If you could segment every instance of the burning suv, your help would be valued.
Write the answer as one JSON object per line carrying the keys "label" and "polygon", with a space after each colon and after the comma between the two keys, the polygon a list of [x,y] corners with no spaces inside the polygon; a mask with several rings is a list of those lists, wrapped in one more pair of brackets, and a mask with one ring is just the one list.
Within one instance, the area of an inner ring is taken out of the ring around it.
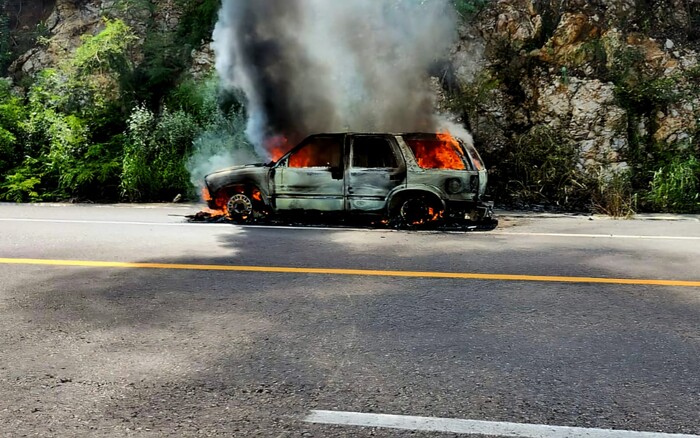
{"label": "burning suv", "polygon": [[231,167],[206,175],[204,192],[209,208],[224,214],[232,221],[243,223],[271,214],[280,215],[293,212],[371,214],[400,227],[424,225],[436,225],[448,218],[478,222],[491,222],[493,203],[485,200],[487,170],[473,145],[456,139],[448,134],[409,133],[405,134],[341,133],[337,134],[318,134],[308,137],[275,162]]}

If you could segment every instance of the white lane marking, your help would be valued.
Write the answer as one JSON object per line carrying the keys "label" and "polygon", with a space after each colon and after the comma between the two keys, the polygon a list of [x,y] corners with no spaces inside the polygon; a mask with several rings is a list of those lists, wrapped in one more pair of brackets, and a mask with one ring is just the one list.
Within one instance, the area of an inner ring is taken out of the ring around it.
{"label": "white lane marking", "polygon": [[332,227],[300,226],[270,225],[239,225],[223,222],[217,223],[195,222],[150,222],[128,221],[83,220],[65,219],[48,219],[26,218],[0,218],[0,222],[24,222],[47,223],[103,224],[112,225],[141,225],[154,226],[215,227],[254,228],[267,229],[300,230],[318,230],[341,231],[356,231],[379,232],[392,232],[398,230],[382,229],[358,228]]}
{"label": "white lane marking", "polygon": [[[243,228],[278,229],[287,230],[316,230],[339,231],[386,232],[395,232],[399,230],[389,229],[383,229],[339,227],[299,226],[275,225],[237,225],[224,222],[220,223],[192,222],[158,222],[124,221],[88,220],[66,219],[13,218],[0,218],[0,222],[24,222],[57,223],[96,224],[123,225],[173,226],[189,226],[198,227],[211,226],[218,227],[225,226]],[[608,234],[562,233],[520,232],[494,231],[473,232],[463,231],[448,231],[424,230],[422,231],[411,231],[412,233],[427,234],[441,233],[450,234],[468,234],[474,236],[495,236],[551,237],[572,238],[597,238],[620,239],[661,240],[679,240],[700,241],[700,236],[636,235]]]}
{"label": "white lane marking", "polygon": [[629,239],[676,240],[700,240],[700,236],[669,236],[663,235],[659,236],[651,235],[634,235],[612,234],[594,234],[572,233],[552,233],[530,232],[514,232],[492,231],[486,233],[490,235],[525,236],[540,237],[565,237],[588,238],[606,238]]}
{"label": "white lane marking", "polygon": [[622,430],[587,428],[519,423],[425,417],[336,411],[312,410],[304,420],[305,422],[323,424],[401,429],[406,430],[438,432],[526,438],[700,438],[700,435],[662,433],[658,432],[642,432]]}

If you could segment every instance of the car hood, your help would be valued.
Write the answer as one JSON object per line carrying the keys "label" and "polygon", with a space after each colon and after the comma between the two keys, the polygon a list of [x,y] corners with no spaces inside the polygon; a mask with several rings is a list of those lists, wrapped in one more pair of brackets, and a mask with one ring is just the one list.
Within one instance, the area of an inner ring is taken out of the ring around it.
{"label": "car hood", "polygon": [[207,175],[210,176],[232,172],[239,170],[250,168],[262,167],[266,167],[267,163],[254,163],[252,164],[238,165],[225,168],[217,170]]}

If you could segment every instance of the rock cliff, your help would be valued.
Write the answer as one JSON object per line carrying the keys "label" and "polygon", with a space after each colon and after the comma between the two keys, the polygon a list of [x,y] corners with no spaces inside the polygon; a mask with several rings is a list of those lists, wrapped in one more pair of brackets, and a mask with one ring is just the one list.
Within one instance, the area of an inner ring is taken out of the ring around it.
{"label": "rock cliff", "polygon": [[[508,148],[534,126],[544,125],[575,145],[582,169],[588,172],[613,171],[626,168],[642,149],[660,144],[670,148],[697,147],[700,107],[698,50],[700,46],[700,0],[647,1],[641,0],[553,1],[518,0],[499,0],[493,2],[460,29],[462,37],[454,52],[453,60],[458,90],[472,97],[463,116],[480,143],[495,155]],[[483,53],[483,59],[474,59],[474,53]]]}

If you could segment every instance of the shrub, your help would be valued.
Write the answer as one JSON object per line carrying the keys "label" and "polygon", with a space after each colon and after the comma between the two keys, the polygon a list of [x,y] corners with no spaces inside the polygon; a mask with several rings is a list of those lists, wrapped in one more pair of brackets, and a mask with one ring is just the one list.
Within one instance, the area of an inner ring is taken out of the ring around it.
{"label": "shrub", "polygon": [[590,198],[590,190],[581,172],[577,169],[578,157],[575,145],[558,132],[544,125],[537,125],[524,134],[519,136],[513,148],[502,163],[502,168],[508,179],[504,191],[516,204],[527,205],[535,204],[572,209],[583,209]]}
{"label": "shrub", "polygon": [[9,169],[15,166],[19,157],[19,144],[23,136],[22,122],[26,115],[26,110],[20,98],[14,95],[10,89],[10,82],[0,79],[0,174],[4,174]]}
{"label": "shrub", "polygon": [[648,196],[648,202],[658,211],[677,213],[691,213],[700,212],[700,160],[693,156],[687,157],[676,156],[659,168],[653,175]]}
{"label": "shrub", "polygon": [[596,190],[593,196],[592,205],[594,211],[616,218],[626,218],[631,217],[635,213],[637,201],[637,197],[634,193],[631,180],[630,172],[626,169],[618,171],[611,172],[598,171]]}
{"label": "shrub", "polygon": [[84,153],[78,156],[70,156],[65,162],[59,178],[59,191],[66,196],[77,198],[87,198],[95,200],[115,199],[118,195],[119,180],[120,172],[122,167],[121,156],[124,140],[122,136],[116,136],[108,143],[91,144]]}
{"label": "shrub", "polygon": [[489,2],[489,0],[454,0],[454,4],[455,8],[459,15],[464,18],[468,18],[481,11]]}
{"label": "shrub", "polygon": [[37,187],[41,184],[41,165],[38,160],[27,157],[22,165],[14,170],[14,172],[6,176],[4,181],[0,186],[0,199],[16,202],[35,201],[41,200],[42,198]]}
{"label": "shrub", "polygon": [[189,175],[186,169],[186,160],[190,153],[193,142],[199,130],[199,126],[193,116],[180,110],[170,111],[166,106],[160,115],[156,115],[143,105],[134,110],[129,120],[128,141],[124,151],[121,180],[122,196],[130,201],[139,201],[171,199],[178,194],[190,195],[192,191],[189,181]]}
{"label": "shrub", "polygon": [[168,96],[166,100],[167,107],[177,110],[183,111],[193,116],[199,124],[206,125],[210,123],[216,118],[219,111],[219,91],[218,78],[213,75],[202,80],[196,80],[192,78],[188,78],[182,81]]}

